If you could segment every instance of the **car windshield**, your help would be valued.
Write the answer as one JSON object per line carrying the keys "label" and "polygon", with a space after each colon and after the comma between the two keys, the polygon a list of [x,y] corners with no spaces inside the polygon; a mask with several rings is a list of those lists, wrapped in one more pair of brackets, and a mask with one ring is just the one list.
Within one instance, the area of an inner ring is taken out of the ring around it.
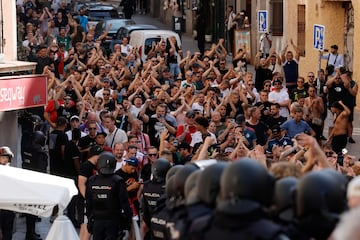
{"label": "car windshield", "polygon": [[110,29],[110,31],[116,31],[121,27],[122,27],[126,25],[132,25],[136,23],[132,20],[127,20],[123,19],[125,20],[108,21],[107,20],[106,26],[107,24],[106,28],[111,22],[112,26]]}
{"label": "car windshield", "polygon": [[89,11],[89,17],[95,18],[108,19],[114,18],[118,18],[118,14],[116,10],[112,10],[110,11]]}

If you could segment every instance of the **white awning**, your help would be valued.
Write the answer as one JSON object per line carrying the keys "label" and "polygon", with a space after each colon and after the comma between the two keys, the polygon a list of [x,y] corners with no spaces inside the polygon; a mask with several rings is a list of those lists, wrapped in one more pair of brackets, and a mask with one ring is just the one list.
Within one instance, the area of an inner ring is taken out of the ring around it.
{"label": "white awning", "polygon": [[51,216],[54,206],[59,205],[59,214],[61,215],[73,196],[79,193],[72,179],[63,178],[51,175],[23,169],[0,165],[0,184],[1,182],[0,191],[0,209],[4,209],[31,214],[38,216],[47,217]]}

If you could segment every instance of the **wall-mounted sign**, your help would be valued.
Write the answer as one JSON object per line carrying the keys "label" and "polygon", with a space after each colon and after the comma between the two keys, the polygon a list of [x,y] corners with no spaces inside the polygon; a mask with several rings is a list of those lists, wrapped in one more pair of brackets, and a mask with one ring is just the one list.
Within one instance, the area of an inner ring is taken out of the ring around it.
{"label": "wall-mounted sign", "polygon": [[16,76],[0,77],[0,111],[4,111],[21,109],[41,106],[45,106],[47,103],[47,77],[42,75],[27,75],[23,76]]}

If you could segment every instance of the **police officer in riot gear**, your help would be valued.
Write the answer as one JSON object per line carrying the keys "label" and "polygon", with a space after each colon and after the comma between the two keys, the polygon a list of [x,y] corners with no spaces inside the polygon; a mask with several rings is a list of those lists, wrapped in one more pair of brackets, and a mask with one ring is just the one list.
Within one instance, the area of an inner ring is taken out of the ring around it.
{"label": "police officer in riot gear", "polygon": [[228,164],[225,162],[219,162],[205,168],[201,173],[197,182],[197,189],[196,193],[198,201],[191,204],[190,205],[187,198],[188,220],[188,228],[187,233],[195,240],[200,234],[200,237],[210,222],[213,216],[212,212],[215,209],[217,196],[220,190],[220,178],[225,168]]}
{"label": "police officer in riot gear", "polygon": [[203,239],[270,239],[288,239],[280,227],[268,219],[263,208],[267,207],[271,204],[275,180],[273,176],[269,174],[266,168],[254,159],[243,158],[238,161],[233,162],[225,168],[221,177],[219,201],[216,207],[214,218],[204,234]]}
{"label": "police officer in riot gear", "polygon": [[[143,187],[142,194],[143,197],[142,200],[143,220],[146,225],[145,230],[151,226],[150,220],[154,213],[157,206],[157,202],[160,197],[164,194],[165,190],[165,181],[166,175],[171,166],[170,162],[166,159],[160,158],[153,163],[151,168],[152,176],[151,180],[145,182]],[[144,235],[144,239],[151,239],[150,237],[151,229],[149,233]]]}
{"label": "police officer in riot gear", "polygon": [[324,170],[311,172],[302,177],[299,181],[296,192],[296,224],[300,232],[306,235],[306,239],[326,239],[328,238],[338,222],[340,214],[347,209],[346,194],[346,187],[347,181],[344,176],[332,169],[328,169]]}
{"label": "police officer in riot gear", "polygon": [[[13,230],[13,226],[15,215],[16,214],[12,211],[6,210],[0,210],[0,229],[2,233],[2,239],[5,240],[11,240],[12,238]],[[14,155],[10,149],[10,148],[6,146],[2,146],[1,148],[0,146],[0,165],[9,165]]]}
{"label": "police officer in riot gear", "polygon": [[[113,174],[116,166],[116,160],[114,155],[108,152],[104,152],[99,155],[97,166],[99,175],[92,176],[88,179],[87,184],[86,191],[87,211],[89,219],[93,219],[93,228],[88,232],[93,232],[93,240],[102,240],[104,239],[113,240],[117,239],[119,229],[127,228],[131,222],[132,212],[128,200],[128,195],[124,181],[120,176]],[[91,228],[90,224],[87,226]]]}
{"label": "police officer in riot gear", "polygon": [[44,133],[40,131],[35,131],[32,135],[32,142],[31,146],[24,150],[23,155],[23,160],[22,167],[25,169],[37,171],[41,172],[46,173],[48,164],[48,157],[46,152],[44,148],[46,139]]}
{"label": "police officer in riot gear", "polygon": [[166,226],[167,222],[170,218],[170,212],[166,206],[168,197],[169,198],[173,198],[175,196],[174,183],[173,185],[174,179],[174,175],[185,166],[181,165],[176,165],[172,167],[171,167],[169,171],[167,172],[165,182],[166,180],[165,194],[158,199],[156,206],[155,211],[152,217],[151,218],[151,223],[150,227],[151,231],[152,239],[155,240],[169,239],[169,238],[166,234]]}
{"label": "police officer in riot gear", "polygon": [[299,230],[295,225],[295,197],[296,187],[298,183],[298,179],[294,177],[285,177],[276,181],[275,185],[274,194],[273,207],[272,205],[271,211],[272,219],[277,223],[283,226],[286,234],[290,239],[302,239],[307,238]]}
{"label": "police officer in riot gear", "polygon": [[187,210],[185,206],[186,201],[185,196],[185,184],[187,179],[191,174],[199,169],[199,167],[193,164],[186,164],[183,168],[178,171],[173,177],[174,181],[172,187],[174,192],[170,195],[168,195],[167,203],[167,207],[170,212],[170,217],[167,221],[166,225],[167,229],[166,234],[168,237],[168,239],[179,239],[182,232],[184,232],[186,229]]}
{"label": "police officer in riot gear", "polygon": [[[22,164],[22,168],[35,171],[46,173],[48,164],[48,156],[44,148],[46,139],[44,133],[38,130],[31,133],[31,144],[25,146],[22,152],[23,160]],[[35,225],[37,218],[36,216],[30,214],[26,214],[26,239],[40,239],[40,235],[35,232]],[[35,117],[35,121],[39,121],[40,118]]]}

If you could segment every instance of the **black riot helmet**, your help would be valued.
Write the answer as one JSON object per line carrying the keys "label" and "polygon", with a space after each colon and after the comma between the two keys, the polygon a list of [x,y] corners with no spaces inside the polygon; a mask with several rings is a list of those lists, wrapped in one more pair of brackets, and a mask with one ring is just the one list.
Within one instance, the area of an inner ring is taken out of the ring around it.
{"label": "black riot helmet", "polygon": [[192,173],[199,169],[200,168],[193,164],[186,164],[183,168],[176,172],[176,173],[174,176],[174,189],[176,193],[176,197],[182,199],[180,198],[184,198],[184,193],[185,183],[187,179],[190,175]]}
{"label": "black riot helmet", "polygon": [[192,173],[191,173],[189,177],[186,180],[184,188],[184,193],[186,200],[186,204],[189,205],[197,203],[199,201],[198,194],[198,180],[202,171],[196,171]]}
{"label": "black riot helmet", "polygon": [[167,173],[166,176],[166,182],[173,176],[178,172],[176,171],[178,171],[184,167],[183,165],[176,165],[172,167],[171,167]]}
{"label": "black riot helmet", "polygon": [[42,146],[43,148],[45,145],[45,143],[46,139],[44,133],[41,131],[35,131],[33,134],[33,142],[34,144],[38,144]]}
{"label": "black riot helmet", "polygon": [[326,214],[326,212],[330,214],[340,214],[345,210],[346,206],[346,185],[347,183],[346,178],[339,173],[333,170],[329,170],[315,171],[307,174],[301,178],[298,184],[296,194],[296,216],[300,219],[309,215],[316,214]]}
{"label": "black riot helmet", "polygon": [[293,220],[294,216],[295,200],[295,192],[296,186],[298,182],[298,179],[294,177],[286,177],[276,181],[275,185],[274,198],[274,205],[275,209],[274,209],[276,217],[280,220],[285,222],[289,222]]}
{"label": "black riot helmet", "polygon": [[328,170],[315,171],[308,173],[299,180],[296,191],[296,215],[299,229],[311,237],[318,239],[326,239],[328,238],[338,222],[340,214],[347,209],[346,200],[346,187],[347,181],[344,176],[332,169],[326,169]]}
{"label": "black riot helmet", "polygon": [[218,162],[218,163],[211,165],[207,167],[202,171],[198,181],[198,186],[202,186],[198,188],[198,192],[199,200],[203,203],[207,205],[212,208],[215,207],[216,201],[216,199],[220,190],[220,179],[223,172],[223,171],[228,164],[225,162]]}
{"label": "black riot helmet", "polygon": [[109,175],[113,174],[116,166],[116,160],[115,155],[109,152],[103,152],[99,155],[97,163],[97,168],[98,172],[102,175]]}
{"label": "black riot helmet", "polygon": [[42,122],[42,120],[40,116],[36,115],[32,115],[33,130],[35,131],[40,129]]}
{"label": "black riot helmet", "polygon": [[167,159],[163,158],[160,158],[156,160],[155,161],[152,165],[151,172],[152,170],[153,179],[154,181],[159,182],[164,182],[166,177],[167,172],[168,172],[171,167],[171,165],[169,161]]}
{"label": "black riot helmet", "polygon": [[274,186],[275,182],[275,178],[268,172],[266,168],[254,159],[246,158],[242,158],[237,161],[230,163],[224,170],[220,182],[220,201],[217,205],[218,210],[235,214],[246,214],[271,204]]}
{"label": "black riot helmet", "polygon": [[174,177],[170,177],[166,182],[165,191],[166,191],[166,195],[168,200],[173,200],[175,197],[174,181]]}

